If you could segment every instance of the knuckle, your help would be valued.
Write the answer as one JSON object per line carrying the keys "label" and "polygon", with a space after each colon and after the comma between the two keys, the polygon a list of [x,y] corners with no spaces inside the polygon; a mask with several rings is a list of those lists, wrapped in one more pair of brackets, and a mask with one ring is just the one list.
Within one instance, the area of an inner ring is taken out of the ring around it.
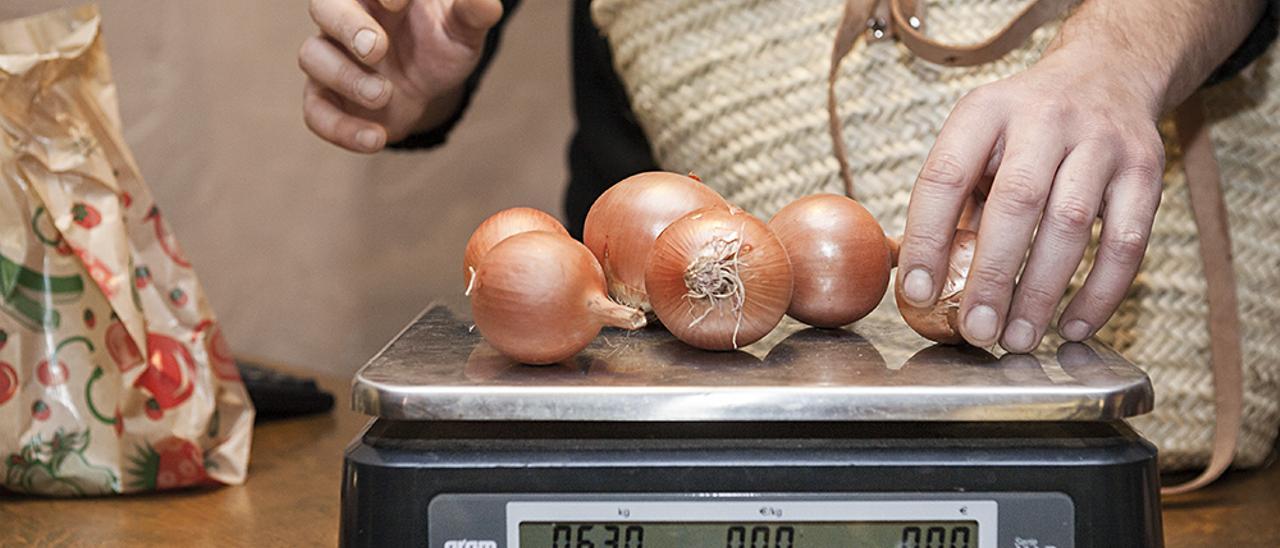
{"label": "knuckle", "polygon": [[1071,300],[1067,307],[1063,312],[1059,322],[1061,326],[1066,323],[1068,318],[1080,319],[1092,323],[1100,316],[1099,311],[1105,308],[1105,304],[1101,301],[1094,288],[1086,288],[1077,293]]}
{"label": "knuckle", "polygon": [[310,73],[310,69],[314,61],[317,54],[316,50],[318,38],[314,37],[309,37],[301,43],[297,55],[299,68],[305,72]]}
{"label": "knuckle", "polygon": [[335,81],[341,84],[349,97],[356,98],[360,98],[359,87],[363,74],[350,63],[343,62],[336,70],[335,77]]}
{"label": "knuckle", "polygon": [[1070,304],[1067,312],[1091,320],[1095,323],[1100,319],[1105,318],[1116,305],[1112,303],[1112,298],[1108,296],[1110,288],[1094,286],[1087,287],[1076,295]]}
{"label": "knuckle", "polygon": [[1092,227],[1095,217],[1093,209],[1077,198],[1067,198],[1053,205],[1047,213],[1050,224],[1055,227],[1071,233],[1077,233],[1089,231]]}
{"label": "knuckle", "polygon": [[1118,174],[1117,180],[1123,181],[1129,184],[1136,184],[1145,188],[1158,190],[1161,185],[1163,177],[1163,159],[1149,159],[1143,160],[1132,160]]}
{"label": "knuckle", "polygon": [[1021,212],[1041,206],[1048,190],[1037,179],[1034,170],[1027,166],[1014,165],[1005,169],[1002,177],[998,177],[996,186],[993,190],[994,195],[993,200],[997,200],[1005,203],[1016,212]]}
{"label": "knuckle", "polygon": [[906,233],[900,249],[917,250],[924,250],[928,253],[935,254],[945,252],[950,246],[950,241],[942,234],[937,232],[917,230]]}
{"label": "knuckle", "polygon": [[1070,101],[1061,97],[1053,96],[1049,96],[1038,100],[1033,108],[1034,116],[1038,119],[1048,124],[1059,125],[1071,119],[1074,111]]}
{"label": "knuckle", "polygon": [[318,96],[314,95],[310,95],[304,99],[304,105],[303,112],[305,125],[314,133],[327,139],[331,136],[334,131],[334,125],[333,120],[323,115],[322,103],[324,100]]}
{"label": "knuckle", "polygon": [[1086,145],[1091,146],[1100,151],[1105,151],[1110,155],[1117,155],[1114,151],[1123,150],[1129,140],[1123,128],[1116,122],[1109,118],[1093,118],[1082,122],[1086,136],[1081,139],[1080,145]]}
{"label": "knuckle", "polygon": [[991,85],[984,85],[973,89],[964,95],[957,103],[957,108],[968,109],[983,108],[983,106],[997,102],[1002,94],[997,88]]}
{"label": "knuckle", "polygon": [[1163,142],[1158,133],[1152,130],[1138,130],[1122,136],[1123,141],[1128,145],[1123,148],[1123,156],[1127,164],[1145,169],[1158,176],[1162,172],[1165,160],[1165,150]]}
{"label": "knuckle", "polygon": [[980,264],[975,264],[970,274],[970,282],[977,282],[976,288],[988,295],[997,294],[1007,295],[1012,285],[1012,276],[1004,269],[988,262]]}
{"label": "knuckle", "polygon": [[314,133],[323,137],[325,133],[324,129],[319,122],[314,108],[312,108],[312,99],[308,99],[304,101],[303,116],[304,122],[308,129]]}
{"label": "knuckle", "polygon": [[919,176],[919,183],[948,191],[959,191],[964,189],[966,181],[965,172],[958,156],[949,152],[942,151],[934,154],[929,157],[923,167]]}
{"label": "knuckle", "polygon": [[1061,297],[1061,293],[1055,293],[1046,287],[1033,283],[1028,283],[1018,286],[1018,298],[1022,309],[1030,312],[1032,316],[1039,318],[1045,315],[1043,311],[1050,311],[1055,308]]}
{"label": "knuckle", "polygon": [[1131,267],[1140,263],[1145,253],[1147,242],[1147,236],[1138,230],[1124,229],[1103,237],[1100,246],[1108,251],[1108,255],[1114,260],[1127,267]]}

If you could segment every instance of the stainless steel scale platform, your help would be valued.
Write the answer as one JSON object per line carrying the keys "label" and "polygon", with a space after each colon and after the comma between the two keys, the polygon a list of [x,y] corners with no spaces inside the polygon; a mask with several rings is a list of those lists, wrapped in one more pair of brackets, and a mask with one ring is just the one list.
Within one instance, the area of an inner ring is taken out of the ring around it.
{"label": "stainless steel scale platform", "polygon": [[890,305],[884,307],[847,329],[819,331],[786,319],[768,338],[735,352],[705,352],[688,347],[657,326],[634,332],[606,330],[588,349],[567,362],[549,366],[517,365],[496,352],[463,320],[441,306],[427,309],[358,372],[353,383],[354,408],[375,418],[347,451],[344,467],[342,541],[347,546],[427,545],[433,548],[796,548],[821,547],[982,548],[1161,547],[1155,449],[1122,421],[1151,410],[1153,395],[1148,376],[1105,345],[1048,340],[1032,355],[993,354],[980,349],[932,345],[906,328]]}

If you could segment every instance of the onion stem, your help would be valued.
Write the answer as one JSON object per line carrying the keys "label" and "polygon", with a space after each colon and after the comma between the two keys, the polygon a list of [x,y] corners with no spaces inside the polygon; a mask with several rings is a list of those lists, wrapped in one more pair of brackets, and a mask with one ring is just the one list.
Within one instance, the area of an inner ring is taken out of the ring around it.
{"label": "onion stem", "polygon": [[736,315],[736,321],[732,339],[733,348],[737,348],[737,337],[741,324],[745,300],[745,286],[739,273],[740,267],[747,265],[741,259],[742,248],[741,229],[729,238],[718,238],[710,243],[685,270],[684,279],[687,290],[686,298],[693,300],[706,300],[705,311],[690,322],[689,327],[695,326],[712,313],[722,302],[727,300]]}
{"label": "onion stem", "polygon": [[615,327],[632,330],[644,327],[647,323],[645,314],[640,310],[616,303],[603,294],[599,294],[591,297],[588,301],[587,306],[589,311],[604,324]]}

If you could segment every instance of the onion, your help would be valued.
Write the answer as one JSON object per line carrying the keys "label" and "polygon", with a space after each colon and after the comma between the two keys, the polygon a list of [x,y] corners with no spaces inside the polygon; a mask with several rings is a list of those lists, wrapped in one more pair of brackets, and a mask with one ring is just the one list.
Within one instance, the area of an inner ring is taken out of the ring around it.
{"label": "onion", "polygon": [[694,212],[672,223],[656,240],[646,268],[645,284],[655,313],[673,335],[692,346],[712,350],[735,349],[759,340],[776,326],[789,306],[792,290],[792,271],[785,249],[765,223],[735,208],[716,207]]}
{"label": "onion", "polygon": [[546,231],[569,236],[568,232],[556,218],[542,211],[526,207],[515,207],[500,211],[489,217],[478,226],[469,239],[464,254],[464,280],[470,288],[475,270],[485,254],[500,242],[511,236],[528,231]]}
{"label": "onion", "polygon": [[901,236],[895,237],[887,237],[886,242],[889,252],[891,268],[896,268],[898,264],[899,251],[900,251]]}
{"label": "onion", "polygon": [[579,352],[593,340],[604,325],[633,329],[646,325],[643,312],[612,302],[605,293],[605,281],[601,269],[585,246],[565,235],[542,231],[531,231],[509,237],[492,248],[479,264],[470,295],[474,323],[487,341],[500,352],[513,359],[529,364],[546,364],[561,361]]}
{"label": "onion", "polygon": [[958,344],[964,341],[959,329],[960,323],[958,313],[972,262],[976,245],[976,232],[958,228],[951,244],[947,275],[939,298],[932,307],[917,307],[910,304],[903,295],[901,284],[897,284],[895,292],[896,301],[903,318],[910,327],[922,336],[933,341],[948,344]]}
{"label": "onion", "polygon": [[874,217],[858,202],[843,195],[819,194],[798,199],[782,209],[770,220],[769,225],[783,245],[790,260],[794,276],[794,290],[787,314],[799,321],[817,327],[839,327],[859,320],[876,308],[883,298],[888,284],[891,267],[891,256],[884,232]]}
{"label": "onion", "polygon": [[585,220],[583,241],[599,261],[606,275],[609,294],[619,303],[646,311],[650,310],[649,298],[645,289],[645,272],[646,262],[655,240],[669,224],[691,212],[713,206],[727,207],[728,203],[713,190],[692,177],[666,172],[645,172],[628,177],[603,193],[592,206]]}

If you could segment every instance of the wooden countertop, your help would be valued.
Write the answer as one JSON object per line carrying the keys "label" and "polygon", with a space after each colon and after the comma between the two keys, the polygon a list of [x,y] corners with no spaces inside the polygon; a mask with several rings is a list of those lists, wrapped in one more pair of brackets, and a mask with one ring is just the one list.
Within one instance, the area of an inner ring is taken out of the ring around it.
{"label": "wooden countertop", "polygon": [[[338,396],[337,406],[333,414],[261,424],[255,434],[250,479],[244,486],[167,494],[76,500],[59,500],[0,496],[0,545],[174,546],[193,541],[199,545],[234,546],[332,546],[337,544],[341,461],[343,450],[367,420],[349,410],[347,379],[320,379],[320,384]],[[1206,489],[1166,503],[1163,515],[1167,547],[1280,547],[1280,465],[1260,471],[1232,474]]]}

